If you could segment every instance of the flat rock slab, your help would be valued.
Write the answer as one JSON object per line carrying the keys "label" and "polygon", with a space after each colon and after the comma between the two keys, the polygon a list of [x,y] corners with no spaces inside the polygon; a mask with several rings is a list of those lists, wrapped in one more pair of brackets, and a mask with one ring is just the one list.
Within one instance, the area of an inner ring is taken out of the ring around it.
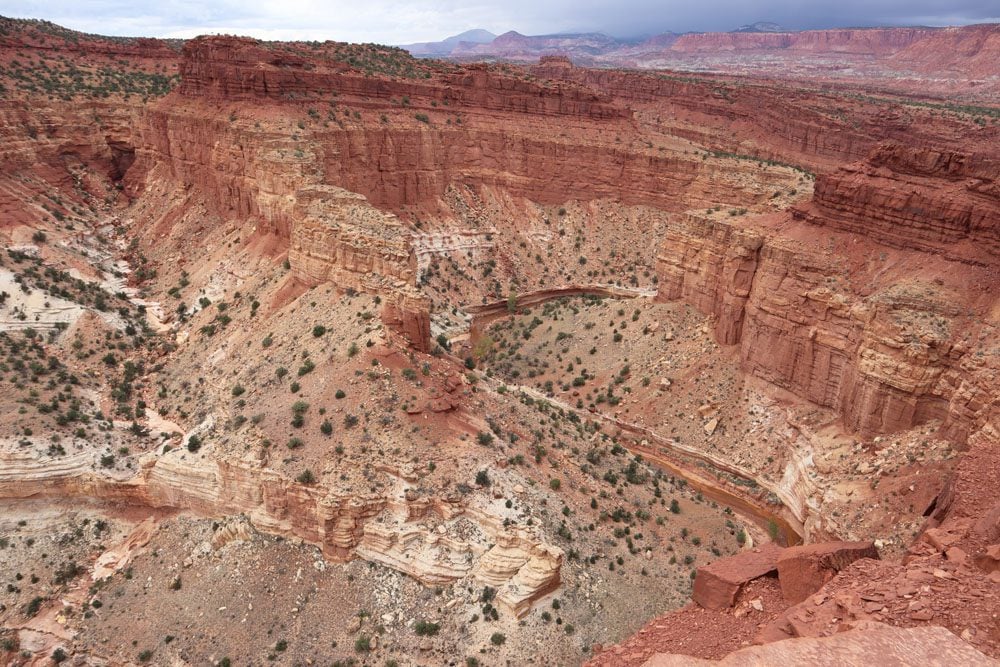
{"label": "flat rock slab", "polygon": [[644,663],[643,667],[685,667],[699,665],[714,665],[730,667],[772,667],[776,665],[836,665],[840,667],[892,667],[961,665],[969,667],[991,666],[996,667],[999,663],[986,656],[944,628],[937,626],[928,626],[902,629],[873,623],[865,627],[821,638],[797,638],[741,649],[718,661],[707,660],[675,654],[657,654]]}
{"label": "flat rock slab", "polygon": [[717,610],[733,606],[737,595],[742,587],[748,582],[776,571],[779,558],[784,548],[772,543],[767,543],[753,549],[728,557],[720,559],[708,565],[698,568],[692,596],[694,601],[704,608]]}
{"label": "flat rock slab", "polygon": [[801,602],[817,591],[838,572],[856,560],[863,558],[879,559],[877,550],[872,542],[826,542],[787,548],[781,554],[777,563],[777,568],[783,596],[790,602],[794,604]]}

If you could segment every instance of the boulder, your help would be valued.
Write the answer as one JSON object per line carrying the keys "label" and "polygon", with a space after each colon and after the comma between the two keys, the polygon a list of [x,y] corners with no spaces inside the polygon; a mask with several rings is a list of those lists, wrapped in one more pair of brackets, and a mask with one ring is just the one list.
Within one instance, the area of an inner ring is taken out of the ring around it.
{"label": "boulder", "polygon": [[991,573],[1000,571],[1000,544],[995,544],[987,547],[983,553],[975,558],[976,565],[982,570],[987,573]]}
{"label": "boulder", "polygon": [[879,559],[877,550],[872,542],[828,542],[786,548],[782,553],[777,564],[779,580],[785,599],[794,604],[802,601],[818,590],[839,571],[856,560],[863,558]]}
{"label": "boulder", "polygon": [[1000,503],[997,503],[981,517],[976,523],[973,530],[976,535],[981,538],[991,542],[1000,539]]}
{"label": "boulder", "polygon": [[704,608],[717,610],[733,606],[737,595],[744,585],[753,580],[776,571],[779,558],[783,550],[780,546],[769,542],[757,548],[718,560],[697,570],[692,597],[694,601]]}

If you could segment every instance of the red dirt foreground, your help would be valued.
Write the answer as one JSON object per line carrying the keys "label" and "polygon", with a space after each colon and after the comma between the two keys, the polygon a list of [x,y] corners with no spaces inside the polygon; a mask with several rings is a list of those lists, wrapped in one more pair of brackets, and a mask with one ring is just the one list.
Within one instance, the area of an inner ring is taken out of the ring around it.
{"label": "red dirt foreground", "polygon": [[[903,559],[877,560],[874,546],[868,543],[820,543],[783,549],[776,558],[777,579],[769,576],[761,552],[739,554],[698,569],[694,598],[708,605],[724,601],[729,585],[739,587],[732,606],[705,609],[694,603],[654,620],[620,645],[597,650],[588,665],[618,667],[637,665],[684,665],[725,658],[721,664],[872,664],[872,656],[878,656],[876,664],[994,665],[1000,642],[1000,618],[995,601],[1000,590],[1000,508],[996,482],[1000,453],[994,448],[975,448],[960,462],[949,496],[947,514],[940,523],[932,516]],[[885,627],[910,628],[905,633]],[[751,644],[767,644],[762,647],[745,648]]]}
{"label": "red dirt foreground", "polygon": [[731,666],[814,665],[870,665],[874,659],[881,666],[928,665],[995,665],[996,663],[959,640],[942,628],[934,627],[923,629],[899,629],[875,623],[825,639],[804,638],[742,649],[717,662],[677,655],[658,654],[643,664],[647,667],[675,667],[711,664]]}

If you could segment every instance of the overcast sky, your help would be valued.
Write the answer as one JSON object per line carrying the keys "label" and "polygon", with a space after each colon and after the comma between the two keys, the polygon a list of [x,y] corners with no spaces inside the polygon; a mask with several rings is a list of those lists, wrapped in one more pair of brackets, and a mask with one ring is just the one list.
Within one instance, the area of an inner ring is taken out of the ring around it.
{"label": "overcast sky", "polygon": [[527,35],[574,31],[599,31],[619,37],[646,36],[667,31],[726,31],[754,21],[773,21],[791,29],[881,25],[949,25],[1000,21],[1000,0],[697,0],[396,0],[272,0],[0,0],[0,15],[43,18],[73,29],[100,34],[170,37],[188,37],[209,33],[236,33],[267,39],[312,39],[397,44],[440,39],[473,28],[483,28],[498,34],[512,29]]}

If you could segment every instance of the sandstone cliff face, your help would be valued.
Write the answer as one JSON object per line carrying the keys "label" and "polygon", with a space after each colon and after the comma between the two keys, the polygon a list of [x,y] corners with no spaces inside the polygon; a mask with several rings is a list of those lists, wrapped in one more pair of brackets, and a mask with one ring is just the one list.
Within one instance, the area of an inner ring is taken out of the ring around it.
{"label": "sandstone cliff face", "polygon": [[284,46],[269,48],[250,38],[222,37],[201,37],[185,42],[182,68],[183,84],[180,91],[185,96],[228,101],[269,100],[285,102],[293,100],[308,101],[328,99],[331,92],[341,96],[366,99],[364,106],[385,106],[391,99],[406,96],[414,107],[429,106],[432,99],[443,104],[493,111],[548,115],[565,115],[598,119],[627,118],[628,110],[605,97],[587,89],[566,85],[554,90],[544,88],[537,83],[505,75],[484,65],[472,65],[445,73],[432,79],[390,80],[366,76],[342,62],[324,56],[323,52],[305,52]]}
{"label": "sandstone cliff face", "polygon": [[[714,149],[792,163],[822,172],[865,158],[880,141],[981,150],[984,141],[969,139],[975,135],[967,121],[910,107],[894,105],[866,104],[835,92],[818,92],[791,85],[746,86],[738,79],[721,75],[652,74],[643,72],[575,67],[563,60],[549,58],[529,70],[538,78],[573,82],[628,102],[669,132]],[[988,141],[992,130],[982,129],[983,140]]]}
{"label": "sandstone cliff face", "polygon": [[[147,455],[137,476],[112,478],[93,471],[93,455],[82,454],[41,460],[16,452],[0,452],[0,499],[79,498],[102,502],[125,502],[133,508],[173,508],[213,517],[244,513],[259,530],[280,535],[293,536],[320,547],[328,560],[345,561],[360,557],[395,568],[430,586],[450,582],[468,575],[498,588],[497,600],[519,616],[529,611],[533,602],[559,586],[563,553],[559,548],[543,543],[531,529],[506,527],[502,520],[479,508],[465,505],[459,496],[444,498],[339,494],[318,486],[305,486],[248,462],[193,458],[175,450],[161,456]],[[451,535],[451,524],[459,519],[474,524],[482,539],[464,539]]]}
{"label": "sandstone cliff face", "polygon": [[[1000,158],[988,151],[970,152],[887,143],[876,147],[864,162],[842,168],[831,174],[818,178],[815,189],[815,211],[808,214],[809,221],[866,235],[876,241],[897,247],[931,250],[950,247],[965,240],[994,255],[1000,254],[1000,185],[996,180],[1000,170]],[[995,131],[982,138],[988,142],[996,142]]]}
{"label": "sandstone cliff face", "polygon": [[925,72],[952,72],[960,75],[986,77],[995,75],[1000,57],[1000,24],[987,24],[946,28],[934,31],[924,38],[913,43],[893,56],[892,61],[902,66]]}
{"label": "sandstone cliff face", "polygon": [[[871,141],[864,132],[824,116],[807,103],[801,93],[786,91],[782,94],[762,88],[739,88],[723,77],[666,75],[658,76],[635,72],[570,67],[566,62],[548,59],[530,69],[535,76],[556,81],[570,81],[599,90],[638,106],[649,106],[674,133],[713,148],[739,153],[755,153],[767,158],[781,159],[813,167],[858,159],[867,152]],[[720,130],[738,126],[742,131],[734,135]],[[754,136],[756,145],[749,151],[748,135]],[[691,123],[679,123],[681,113]]]}
{"label": "sandstone cliff face", "polygon": [[423,351],[430,351],[430,300],[416,289],[416,259],[413,249],[411,233],[394,215],[384,213],[370,206],[363,196],[330,186],[316,186],[296,192],[297,209],[291,228],[288,256],[295,277],[307,285],[331,282],[342,290],[350,289],[386,296],[382,319],[390,329],[401,334],[407,346]]}
{"label": "sandstone cliff face", "polygon": [[[862,297],[836,278],[843,270],[832,260],[774,235],[764,239],[759,232],[735,227],[732,223],[691,216],[668,233],[658,260],[659,299],[682,299],[715,317],[716,338],[723,344],[738,344],[744,370],[841,414],[848,429],[871,435],[907,428],[934,418],[952,422],[956,433],[966,432],[989,411],[986,393],[956,378],[966,376],[961,367],[967,348],[958,342],[957,330],[961,325],[960,306],[926,285],[892,286]],[[954,398],[959,386],[978,397]],[[974,409],[949,408],[951,402]]]}
{"label": "sandstone cliff face", "polygon": [[[28,225],[38,228],[60,216],[64,218],[74,215],[71,207],[90,209],[103,207],[109,189],[121,175],[119,167],[125,153],[120,147],[127,144],[136,111],[126,106],[97,101],[73,105],[55,101],[44,108],[19,100],[0,100],[0,132],[4,138],[0,154],[0,226]],[[61,205],[50,199],[51,193],[60,193]]]}
{"label": "sandstone cliff face", "polygon": [[707,313],[716,317],[715,334],[720,343],[731,345],[738,342],[742,333],[745,305],[750,293],[764,239],[762,233],[694,215],[688,215],[684,223],[668,230],[661,254],[657,257],[658,297],[665,301],[682,300]]}
{"label": "sandstone cliff face", "polygon": [[[570,199],[615,198],[627,204],[647,204],[670,210],[684,210],[680,202],[693,188],[700,193],[713,167],[694,155],[654,150],[651,142],[624,141],[636,132],[631,110],[622,104],[635,96],[608,97],[635,88],[627,78],[603,91],[589,80],[564,77],[538,83],[478,64],[436,72],[428,79],[391,79],[363,76],[331,58],[306,58],[297,52],[270,50],[247,39],[203,38],[185,45],[184,81],[177,93],[150,109],[137,145],[137,161],[128,178],[134,194],[155,180],[173,180],[204,198],[209,209],[225,217],[260,218],[264,229],[288,237],[289,196],[304,183],[335,185],[364,195],[376,207],[400,213],[406,210],[442,211],[441,199],[449,186],[498,187],[540,203],[557,204]],[[691,108],[698,108],[712,89],[649,77],[637,83],[652,87],[656,99],[683,97]],[[845,149],[855,139],[837,140],[830,131],[820,133],[817,116],[815,140],[838,148],[815,150],[863,156],[870,144]],[[767,107],[758,101],[739,107],[742,119]],[[327,104],[359,111],[326,119]],[[793,131],[789,142],[814,142]],[[273,119],[265,124],[249,122],[250,116]],[[285,119],[292,130],[273,122],[274,118]],[[422,113],[427,122],[413,122]]]}

